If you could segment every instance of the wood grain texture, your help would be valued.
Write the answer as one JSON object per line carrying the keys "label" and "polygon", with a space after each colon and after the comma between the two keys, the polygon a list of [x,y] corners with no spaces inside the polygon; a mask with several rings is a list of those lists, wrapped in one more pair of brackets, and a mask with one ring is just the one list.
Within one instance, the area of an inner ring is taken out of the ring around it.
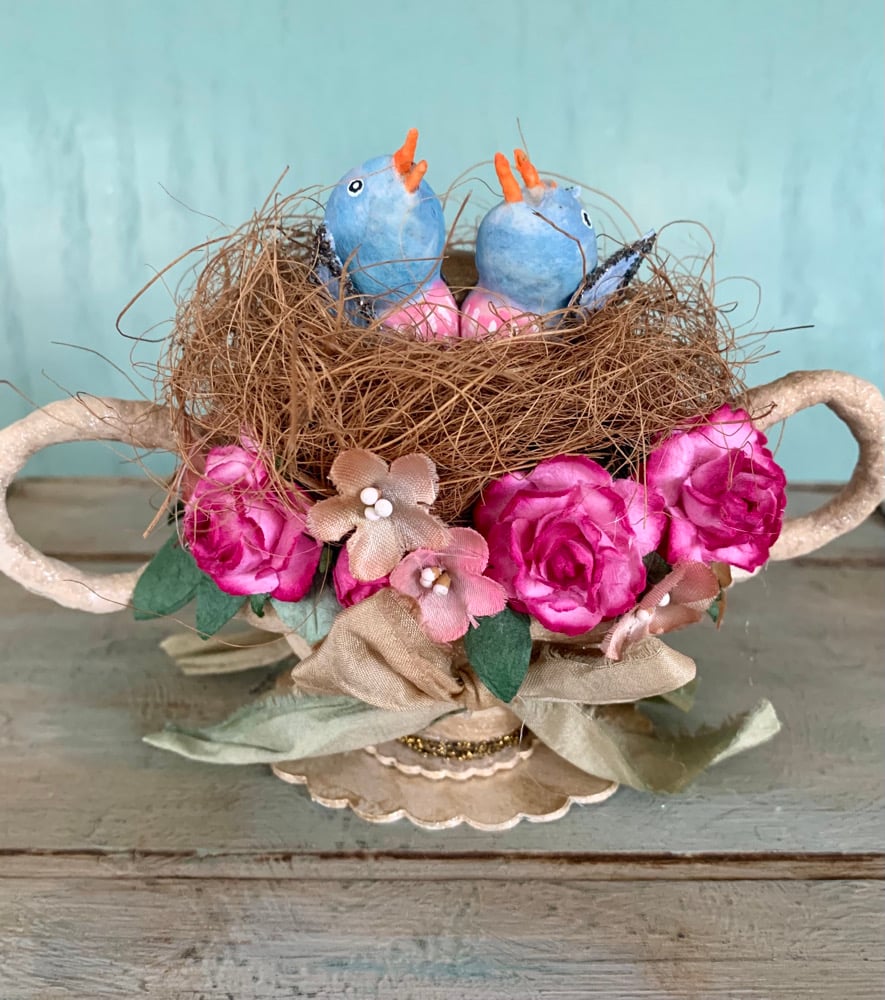
{"label": "wood grain texture", "polygon": [[[47,554],[58,558],[123,560],[137,563],[153,555],[169,536],[164,521],[145,540],[144,531],[165,499],[165,489],[145,478],[95,477],[69,481],[43,477],[23,477],[13,483],[8,496],[8,509],[19,534]],[[60,492],[64,490],[63,510],[60,512]]]}
{"label": "wood grain texture", "polygon": [[852,882],[671,883],[665,882],[543,884],[482,879],[443,882],[318,882],[150,880],[60,882],[49,879],[0,881],[0,938],[9,943],[0,968],[7,1000],[149,996],[159,1000],[324,997],[502,1000],[516,998],[710,998],[868,1000],[880,989],[885,968],[880,945],[885,926],[882,885]]}

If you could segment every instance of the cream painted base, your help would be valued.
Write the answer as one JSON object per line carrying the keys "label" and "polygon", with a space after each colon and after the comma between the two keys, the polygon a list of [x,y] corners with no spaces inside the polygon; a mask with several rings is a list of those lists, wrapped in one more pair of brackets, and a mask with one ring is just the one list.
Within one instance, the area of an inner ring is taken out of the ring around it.
{"label": "cream painted base", "polygon": [[385,823],[405,818],[422,829],[441,830],[464,824],[485,831],[502,831],[516,826],[520,821],[545,822],[563,817],[573,804],[600,803],[615,792],[618,783],[583,773],[536,740],[528,747],[513,754],[507,766],[485,776],[479,774],[457,780],[442,780],[419,773],[407,774],[402,769],[399,754],[386,761],[389,746],[271,765],[274,773],[285,782],[305,785],[312,800],[331,808],[349,808],[368,822]]}

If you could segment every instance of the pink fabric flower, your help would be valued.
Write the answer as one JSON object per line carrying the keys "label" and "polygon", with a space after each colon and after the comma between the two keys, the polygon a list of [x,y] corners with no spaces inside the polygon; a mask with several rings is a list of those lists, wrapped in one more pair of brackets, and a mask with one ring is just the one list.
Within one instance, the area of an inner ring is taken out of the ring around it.
{"label": "pink fabric flower", "polygon": [[766,446],[766,437],[754,427],[747,412],[725,405],[697,424],[677,432],[652,451],[647,460],[646,481],[650,489],[657,489],[665,499],[669,521],[662,552],[670,563],[682,561],[721,562],[750,571],[762,566],[781,530],[786,502],[785,475]]}
{"label": "pink fabric flower", "polygon": [[451,642],[463,636],[470,625],[477,626],[476,617],[496,615],[506,606],[506,593],[501,585],[483,575],[488,563],[489,551],[485,539],[470,528],[451,528],[451,544],[439,551],[420,549],[407,555],[391,573],[390,584],[395,590],[416,600],[419,607],[422,626],[427,635],[436,642]]}
{"label": "pink fabric flower", "polygon": [[705,611],[719,594],[721,586],[720,581],[712,569],[699,562],[683,562],[674,566],[672,571],[643,597],[636,607],[617,621],[602,641],[601,648],[608,658],[619,660],[626,648],[651,636],[664,634],[701,620]]}
{"label": "pink fabric flower", "polygon": [[321,555],[322,545],[305,533],[307,500],[300,491],[290,490],[281,496],[271,485],[266,467],[256,453],[243,447],[229,446],[212,448],[206,457],[205,470],[186,499],[183,526],[184,537],[197,564],[225,592],[237,595],[269,594],[282,601],[299,601],[308,592]]}
{"label": "pink fabric flower", "polygon": [[586,633],[604,618],[619,615],[631,608],[647,582],[642,557],[657,547],[664,526],[662,498],[632,480],[614,480],[599,464],[583,456],[559,456],[542,462],[528,475],[508,474],[489,487],[475,513],[475,524],[488,540],[491,556],[489,575],[503,583],[514,608],[532,614],[549,630],[570,635]]}
{"label": "pink fabric flower", "polygon": [[389,577],[385,576],[369,581],[360,581],[355,578],[350,571],[347,549],[345,548],[340,551],[333,570],[333,583],[337,599],[342,606],[346,608],[361,602],[389,584]]}
{"label": "pink fabric flower", "polygon": [[449,541],[449,530],[428,510],[437,497],[438,479],[435,466],[429,458],[418,453],[397,458],[390,466],[374,453],[359,448],[340,453],[331,466],[329,477],[338,489],[339,495],[319,502],[309,511],[308,528],[314,536],[325,541],[338,541],[353,530],[347,542],[350,572],[358,580],[370,582],[390,573],[406,552],[420,548],[442,549]]}

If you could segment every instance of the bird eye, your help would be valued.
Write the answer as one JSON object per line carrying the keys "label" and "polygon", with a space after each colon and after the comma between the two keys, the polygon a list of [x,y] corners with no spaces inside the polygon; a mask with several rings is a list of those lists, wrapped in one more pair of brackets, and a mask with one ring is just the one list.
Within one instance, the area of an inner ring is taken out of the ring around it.
{"label": "bird eye", "polygon": [[593,229],[593,224],[588,212],[586,210],[582,210],[581,216],[583,223],[589,228]]}
{"label": "bird eye", "polygon": [[360,194],[364,187],[364,181],[361,179],[354,179],[347,185],[347,191],[350,196],[355,197]]}

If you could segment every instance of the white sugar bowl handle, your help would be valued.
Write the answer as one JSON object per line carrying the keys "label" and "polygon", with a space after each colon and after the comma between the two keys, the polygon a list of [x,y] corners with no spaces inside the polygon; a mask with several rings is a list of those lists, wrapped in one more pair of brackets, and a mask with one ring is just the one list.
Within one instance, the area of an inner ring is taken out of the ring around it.
{"label": "white sugar bowl handle", "polygon": [[0,431],[0,571],[29,591],[52,600],[63,606],[94,613],[109,613],[128,607],[137,581],[143,569],[110,574],[88,573],[42,553],[19,536],[10,518],[7,506],[7,494],[12,481],[31,456],[51,445],[76,441],[116,440],[142,449],[176,451],[168,410],[147,402],[95,397],[63,399],[47,405]]}
{"label": "white sugar bowl handle", "polygon": [[859,454],[851,478],[832,499],[814,511],[799,517],[786,519],[780,536],[768,557],[775,562],[809,554],[860,524],[885,497],[885,399],[876,386],[856,376],[832,370],[794,372],[766,385],[749,390],[749,412],[763,414],[753,422],[762,431],[792,415],[815,404],[825,404],[847,425],[858,444]]}

